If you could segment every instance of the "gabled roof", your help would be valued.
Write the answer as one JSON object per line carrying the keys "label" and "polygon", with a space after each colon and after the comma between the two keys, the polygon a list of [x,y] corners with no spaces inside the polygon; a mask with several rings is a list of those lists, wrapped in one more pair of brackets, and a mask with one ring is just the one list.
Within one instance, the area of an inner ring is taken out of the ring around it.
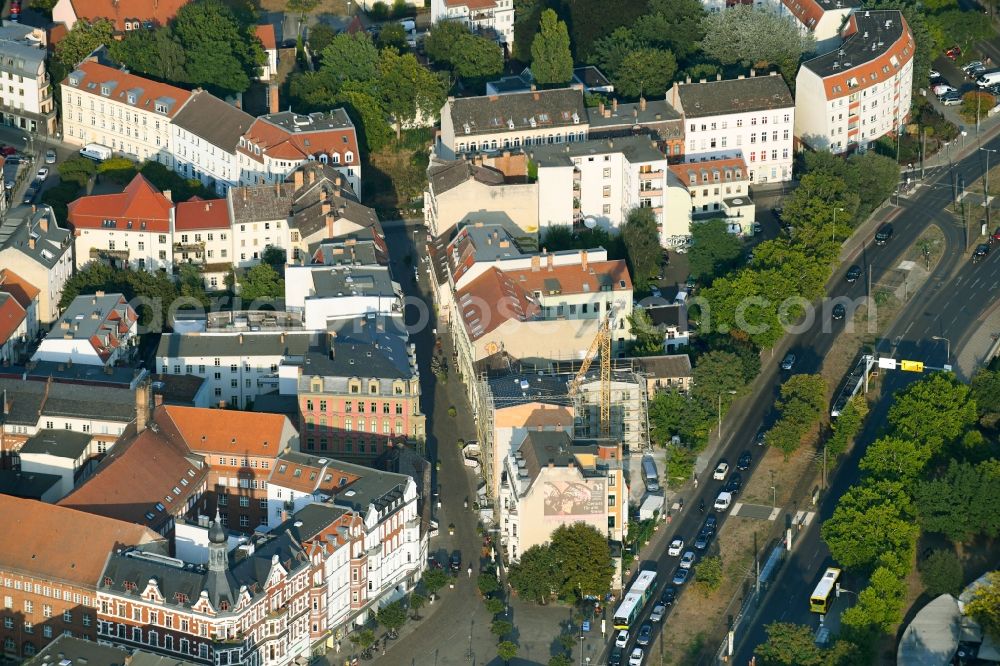
{"label": "gabled roof", "polygon": [[626,263],[623,259],[609,261],[593,262],[547,267],[540,264],[539,268],[508,269],[504,273],[521,288],[528,292],[541,292],[543,297],[564,294],[571,294],[632,291],[632,285]]}
{"label": "gabled roof", "polygon": [[255,26],[255,33],[265,50],[276,50],[276,38],[273,24],[268,23]]}
{"label": "gabled roof", "polygon": [[100,18],[105,18],[113,22],[117,31],[121,32],[125,30],[125,20],[133,21],[137,20],[143,22],[150,21],[159,26],[164,26],[175,16],[180,8],[187,4],[188,0],[129,0],[123,3],[118,0],[70,0],[76,19],[85,19],[91,22]]}
{"label": "gabled roof", "polygon": [[276,457],[287,445],[284,434],[292,432],[287,418],[283,415],[260,413],[242,413],[235,420],[228,411],[193,407],[166,405],[161,408],[158,417],[169,419],[189,449],[202,454],[220,454],[246,456]]}
{"label": "gabled roof", "polygon": [[587,124],[587,114],[582,91],[574,88],[562,88],[501,95],[450,99],[446,102],[450,110],[456,141],[462,137],[530,129],[540,129]]}
{"label": "gabled roof", "polygon": [[28,257],[48,270],[55,266],[72,248],[72,233],[57,224],[54,212],[47,205],[33,206],[22,205],[8,209],[0,222],[0,252],[16,251]]}
{"label": "gabled roof", "polygon": [[226,199],[203,200],[199,198],[192,198],[191,200],[177,204],[175,210],[175,221],[174,226],[176,231],[188,231],[222,229],[231,228]]}
{"label": "gabled roof", "polygon": [[433,165],[428,171],[428,179],[434,194],[438,196],[470,180],[474,180],[486,185],[496,186],[503,185],[505,181],[503,174],[494,169],[480,165],[476,165],[463,159]]}
{"label": "gabled roof", "polygon": [[511,319],[523,321],[535,318],[540,312],[540,308],[535,299],[510,276],[494,267],[488,270],[461,289],[455,295],[456,306],[471,340],[478,340]]}
{"label": "gabled roof", "polygon": [[700,161],[696,161],[669,165],[668,169],[678,178],[685,188],[707,184],[729,183],[746,181],[750,176],[743,156],[733,158],[722,158]]}
{"label": "gabled roof", "polygon": [[668,101],[687,118],[693,118],[736,113],[745,113],[778,109],[791,109],[795,104],[789,89],[781,75],[773,73],[765,76],[755,76],[744,78],[684,83],[675,82],[673,88],[667,92]]}
{"label": "gabled roof", "polygon": [[31,303],[38,297],[40,290],[9,269],[0,269],[0,292],[4,292],[9,294],[15,298],[22,307],[26,310],[30,307]]}
{"label": "gabled roof", "polygon": [[65,580],[86,587],[92,587],[98,580],[109,554],[119,547],[149,544],[160,541],[161,536],[143,526],[52,504],[0,495],[0,534],[5,535],[0,541],[0,559],[7,570],[20,571],[46,578]]}
{"label": "gabled roof", "polygon": [[14,296],[0,291],[0,345],[4,345],[13,336],[24,321],[26,316],[25,310]]}
{"label": "gabled roof", "polygon": [[173,118],[190,98],[192,93],[183,89],[139,76],[92,61],[83,61],[62,83],[91,95],[104,96],[149,112],[157,112],[168,118]]}
{"label": "gabled roof", "polygon": [[176,126],[230,153],[235,153],[240,138],[254,122],[253,116],[205,91],[194,91],[190,99],[176,115],[172,122]]}
{"label": "gabled roof", "polygon": [[662,355],[642,357],[637,357],[633,359],[637,369],[655,378],[681,378],[692,377],[692,367],[689,355],[685,354],[676,354],[674,355]]}
{"label": "gabled roof", "polygon": [[317,113],[302,115],[288,111],[258,117],[246,132],[239,146],[240,152],[262,163],[264,154],[273,159],[297,161],[312,159],[320,160],[324,156],[333,164],[333,156],[337,155],[338,165],[357,166],[361,163],[355,128],[343,108],[335,108],[327,114]]}
{"label": "gabled roof", "polygon": [[[80,197],[68,205],[68,221],[74,229],[112,229],[116,231],[127,231],[165,233],[170,232],[170,215],[174,204],[166,197],[141,174],[137,174],[122,193]],[[110,227],[108,221],[112,221],[115,225]]]}

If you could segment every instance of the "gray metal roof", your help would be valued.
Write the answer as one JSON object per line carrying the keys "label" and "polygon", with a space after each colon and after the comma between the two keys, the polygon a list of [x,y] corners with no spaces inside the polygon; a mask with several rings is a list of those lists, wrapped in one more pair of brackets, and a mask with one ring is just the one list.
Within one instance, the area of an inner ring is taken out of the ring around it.
{"label": "gray metal roof", "polygon": [[504,175],[497,170],[480,165],[475,165],[463,159],[434,164],[428,171],[429,182],[435,195],[439,195],[469,180],[473,179],[483,184],[496,186],[504,184]]}
{"label": "gray metal roof", "polygon": [[337,107],[326,113],[315,112],[307,115],[297,114],[291,111],[286,111],[260,116],[260,119],[290,132],[298,133],[342,129],[353,129],[354,125],[344,109]]}
{"label": "gray metal roof", "polygon": [[737,79],[684,83],[675,83],[674,91],[678,94],[683,115],[687,118],[694,118],[733,113],[744,113],[777,109],[792,109],[795,104],[789,89],[783,78],[778,74]]}
{"label": "gray metal roof", "polygon": [[[46,268],[51,268],[56,265],[65,253],[71,251],[72,243],[72,232],[57,225],[54,213],[50,207],[44,205],[38,206],[26,206],[22,205],[9,209],[0,222],[0,253],[11,248],[33,259]],[[34,239],[34,248],[30,245]]]}
{"label": "gray metal roof", "polygon": [[333,354],[316,349],[305,355],[302,364],[303,377],[313,376],[334,377],[358,377],[388,379],[411,379],[417,375],[416,368],[411,368],[407,334],[392,324],[377,326],[373,323],[366,323],[366,317],[347,320],[340,320],[333,323],[337,336],[331,344]]}
{"label": "gray metal roof", "polygon": [[[146,652],[138,649],[131,655],[124,649],[65,635],[59,635],[33,658],[25,663],[24,666],[127,666],[157,666],[163,658],[163,666],[194,666],[194,663],[177,657],[164,657]],[[155,657],[157,661],[142,660],[143,657]]]}
{"label": "gray metal roof", "polygon": [[58,475],[33,472],[26,472],[11,470],[0,470],[0,494],[23,498],[40,500],[45,493],[51,488],[62,481],[62,477]]}
{"label": "gray metal roof", "polygon": [[164,334],[161,338],[157,351],[157,359],[205,356],[230,357],[235,356],[279,356],[302,355],[318,342],[317,333],[295,331],[286,333],[274,332],[221,333],[179,333]]}
{"label": "gray metal roof", "polygon": [[[865,66],[870,62],[886,55],[904,35],[903,16],[899,10],[866,10],[854,12],[852,16],[857,26],[857,31],[842,41],[838,48],[804,62],[802,66],[814,72],[821,77],[836,75],[847,75],[854,69]],[[897,72],[894,68],[888,75],[878,72],[879,78],[883,77],[887,80]],[[906,64],[902,59],[897,68],[901,68]],[[849,90],[844,90],[842,94],[848,94]]]}
{"label": "gray metal roof", "polygon": [[380,296],[390,298],[396,296],[395,285],[387,267],[377,266],[341,266],[337,267],[315,267],[310,271],[315,294],[307,298],[327,298],[352,295],[365,296]]}
{"label": "gray metal roof", "polygon": [[13,29],[9,27],[0,28],[0,72],[8,72],[15,76],[21,76],[34,79],[44,72],[44,67],[46,52],[39,44],[27,40],[22,30]]}
{"label": "gray metal roof", "polygon": [[949,594],[942,594],[922,608],[913,618],[904,631],[897,649],[897,663],[909,666],[944,666],[951,664],[959,645],[959,639],[961,628],[961,615],[957,600]]}
{"label": "gray metal roof", "polygon": [[295,512],[289,519],[279,525],[268,533],[273,536],[288,532],[297,542],[302,543],[313,538],[342,516],[347,513],[346,509],[323,503],[312,503]]}
{"label": "gray metal roof", "polygon": [[234,152],[240,139],[255,119],[245,112],[205,91],[199,91],[194,93],[172,121],[174,125],[230,152]]}
{"label": "gray metal roof", "polygon": [[26,454],[44,454],[76,460],[80,458],[87,450],[92,439],[91,434],[60,429],[42,429],[24,443],[19,452],[22,456]]}
{"label": "gray metal roof", "polygon": [[633,360],[638,369],[655,377],[691,377],[693,369],[688,354],[677,354],[675,355],[665,355],[638,357]]}
{"label": "gray metal roof", "polygon": [[6,423],[33,426],[43,417],[77,417],[126,423],[135,419],[135,392],[126,388],[85,385],[55,381],[24,381],[19,378],[0,378],[0,392],[6,392],[8,409],[3,418]]}
{"label": "gray metal roof", "polygon": [[[47,337],[55,339],[60,339],[70,335],[77,340],[88,340],[109,326],[108,319],[112,312],[117,310],[122,318],[127,308],[127,302],[122,293],[111,293],[107,294],[80,295],[76,297],[62,314],[59,320],[54,324]],[[117,322],[110,324],[116,327]]]}
{"label": "gray metal roof", "polygon": [[592,131],[614,127],[631,127],[637,125],[645,125],[680,121],[680,114],[663,99],[648,100],[643,104],[639,102],[631,103],[620,103],[604,107],[605,113],[601,113],[601,107],[587,107],[588,119]]}
{"label": "gray metal roof", "polygon": [[[331,472],[342,471],[358,478],[351,483],[337,488],[336,494],[332,501],[333,505],[354,511],[363,515],[370,506],[381,512],[395,501],[401,499],[410,477],[404,474],[389,472],[347,462],[327,458],[326,469]],[[277,471],[282,460],[299,465],[321,468],[320,457],[299,452],[288,450],[279,456],[274,466]]]}
{"label": "gray metal roof", "polygon": [[551,144],[529,147],[525,151],[529,158],[540,166],[571,166],[573,158],[621,152],[631,163],[664,160],[665,156],[648,136],[639,135],[559,144]]}
{"label": "gray metal roof", "polygon": [[568,383],[573,379],[573,375],[565,374],[554,375],[550,374],[541,375],[525,373],[523,374],[510,374],[486,380],[494,399],[494,408],[500,408],[535,402],[564,405],[570,404]]}
{"label": "gray metal roof", "polygon": [[540,129],[569,126],[585,123],[587,118],[582,89],[563,88],[500,95],[450,99],[448,103],[456,137],[530,129]]}

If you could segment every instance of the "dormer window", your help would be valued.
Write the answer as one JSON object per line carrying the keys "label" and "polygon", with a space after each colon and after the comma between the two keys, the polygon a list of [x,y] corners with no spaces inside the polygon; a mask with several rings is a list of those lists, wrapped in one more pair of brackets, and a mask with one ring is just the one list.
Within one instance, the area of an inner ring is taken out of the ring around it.
{"label": "dormer window", "polygon": [[352,151],[347,151],[344,155],[344,163],[347,164],[351,164],[353,161],[353,155]]}
{"label": "dormer window", "polygon": [[136,95],[133,93],[128,93],[127,96],[127,102],[134,105],[136,102]]}
{"label": "dormer window", "polygon": [[165,114],[169,111],[167,107],[164,103],[157,102],[155,105],[155,112]]}
{"label": "dormer window", "polygon": [[111,91],[110,87],[103,85],[101,87],[101,94],[104,96],[109,96]]}

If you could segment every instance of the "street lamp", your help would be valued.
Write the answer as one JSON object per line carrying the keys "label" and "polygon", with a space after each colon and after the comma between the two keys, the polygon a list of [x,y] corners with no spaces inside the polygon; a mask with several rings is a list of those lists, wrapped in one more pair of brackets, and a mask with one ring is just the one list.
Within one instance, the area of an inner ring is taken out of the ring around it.
{"label": "street lamp", "polygon": [[718,396],[718,434],[721,438],[722,417],[721,412],[721,406],[722,394],[726,393],[734,395],[738,392],[734,390],[730,390],[728,391],[721,391]]}
{"label": "street lamp", "polygon": [[984,197],[984,205],[986,209],[986,220],[988,229],[991,226],[988,188],[989,168],[989,157],[990,153],[995,153],[1000,152],[998,149],[991,149],[979,147],[978,150],[986,153],[986,158],[985,171],[983,179]]}
{"label": "street lamp", "polygon": [[837,211],[844,212],[844,208],[840,207],[835,207],[833,213],[833,219],[831,235],[831,239],[835,244],[835,235]]}
{"label": "street lamp", "polygon": [[931,339],[939,341],[946,341],[946,364],[950,359],[950,341],[947,337],[939,336],[934,335]]}

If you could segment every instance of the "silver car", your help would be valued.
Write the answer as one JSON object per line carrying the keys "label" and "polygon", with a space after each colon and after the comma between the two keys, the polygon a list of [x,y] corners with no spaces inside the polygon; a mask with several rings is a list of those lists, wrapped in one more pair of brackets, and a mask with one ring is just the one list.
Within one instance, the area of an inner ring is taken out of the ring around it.
{"label": "silver car", "polygon": [[788,353],[784,358],[781,363],[781,369],[787,371],[792,370],[795,364],[796,360],[796,356],[792,353]]}

